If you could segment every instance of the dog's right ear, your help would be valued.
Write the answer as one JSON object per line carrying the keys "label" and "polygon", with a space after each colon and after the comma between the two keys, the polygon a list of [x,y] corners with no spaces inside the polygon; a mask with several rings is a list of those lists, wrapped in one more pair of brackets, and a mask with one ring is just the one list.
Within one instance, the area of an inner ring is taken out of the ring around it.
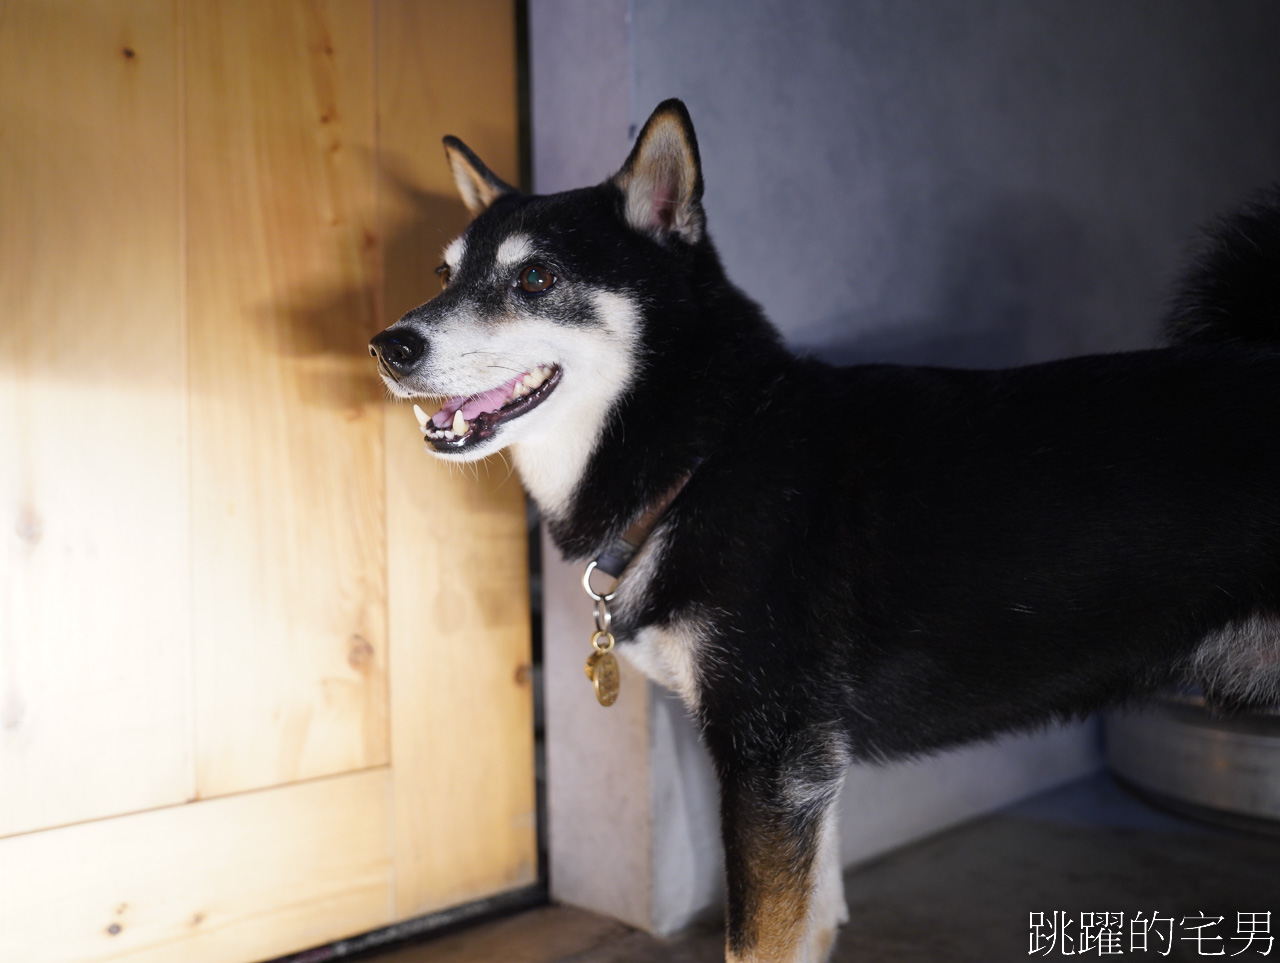
{"label": "dog's right ear", "polygon": [[451,135],[445,137],[443,141],[447,157],[452,170],[457,188],[465,205],[474,218],[489,207],[498,197],[517,190],[493,174],[465,143]]}
{"label": "dog's right ear", "polygon": [[698,148],[691,120],[684,104],[679,99],[670,99],[660,104],[648,119],[622,169],[611,180],[624,193],[626,219],[632,227],[661,241],[674,236],[694,245],[704,233],[705,217],[700,203],[703,189]]}

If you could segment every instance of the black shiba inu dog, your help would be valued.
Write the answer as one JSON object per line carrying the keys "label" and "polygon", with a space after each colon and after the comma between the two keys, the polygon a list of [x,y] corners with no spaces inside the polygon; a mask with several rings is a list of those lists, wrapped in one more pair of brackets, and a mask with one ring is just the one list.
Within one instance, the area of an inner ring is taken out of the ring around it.
{"label": "black shiba inu dog", "polygon": [[1198,684],[1220,706],[1275,701],[1280,688],[1280,355],[1271,344],[1280,332],[1280,194],[1227,224],[1191,278],[1172,320],[1176,347],[990,371],[872,365],[840,369],[790,354],[756,305],[727,279],[705,227],[699,152],[685,106],[673,99],[657,107],[618,174],[603,184],[549,196],[526,196],[502,182],[459,140],[446,138],[446,152],[474,223],[444,251],[443,291],[371,341],[386,385],[401,398],[447,397],[436,414],[421,417],[427,448],[442,459],[473,460],[506,449],[565,555],[585,559],[605,553],[641,517],[652,527],[618,581],[612,607],[619,652],[681,695],[698,722],[720,778],[728,883],[728,959],[744,961],[825,960],[844,912],[832,806],[850,760],[913,755],[1096,711],[1174,681]]}

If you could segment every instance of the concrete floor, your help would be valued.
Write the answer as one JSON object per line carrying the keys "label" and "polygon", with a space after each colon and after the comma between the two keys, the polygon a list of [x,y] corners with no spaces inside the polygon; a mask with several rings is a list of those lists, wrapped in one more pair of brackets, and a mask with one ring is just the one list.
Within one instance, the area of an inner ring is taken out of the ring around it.
{"label": "concrete floor", "polygon": [[[851,870],[845,877],[850,914],[833,958],[838,963],[976,963],[1064,957],[1058,948],[1031,957],[1029,913],[1062,913],[1077,922],[1067,932],[1076,937],[1081,912],[1125,913],[1120,955],[1129,959],[1191,961],[1224,951],[1224,958],[1261,959],[1263,944],[1236,940],[1240,912],[1271,912],[1280,933],[1280,838],[1219,829],[1164,813],[1133,798],[1106,776],[1100,775],[1032,799]],[[369,958],[381,963],[648,963],[711,963],[722,960],[722,934],[705,929],[672,941],[658,941],[614,921],[567,907],[544,907]],[[1173,946],[1152,937],[1149,952],[1132,952],[1130,919],[1138,911],[1172,919]],[[1201,913],[1226,921],[1202,933],[1225,938],[1197,948],[1192,927]]]}
{"label": "concrete floor", "polygon": [[[1240,912],[1271,911],[1280,923],[1280,837],[1252,835],[1212,827],[1161,812],[1135,799],[1103,775],[1033,799],[858,868],[845,877],[851,918],[841,938],[837,960],[895,963],[979,963],[1030,958],[1029,913],[1061,911],[1078,922],[1081,912],[1124,913],[1123,956],[1140,959],[1203,960],[1209,951],[1241,954],[1240,959],[1258,958],[1258,944],[1245,950],[1245,941],[1234,941]],[[1130,920],[1136,911],[1173,918],[1175,941],[1167,957],[1152,939],[1149,953],[1130,953]],[[1205,944],[1201,955],[1183,921],[1202,912],[1227,919],[1214,931],[1228,939]],[[1057,949],[1045,956],[1064,958]]]}

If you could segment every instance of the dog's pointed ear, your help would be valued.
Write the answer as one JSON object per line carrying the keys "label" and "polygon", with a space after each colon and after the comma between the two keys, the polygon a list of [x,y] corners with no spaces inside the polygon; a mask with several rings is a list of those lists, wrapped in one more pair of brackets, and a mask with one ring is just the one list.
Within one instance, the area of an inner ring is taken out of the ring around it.
{"label": "dog's pointed ear", "polygon": [[703,186],[698,148],[691,120],[684,104],[679,99],[670,99],[659,105],[645,123],[629,156],[620,171],[611,180],[621,190],[625,198],[625,217],[632,227],[659,240],[674,236],[692,244],[700,240],[704,233],[705,219],[701,204]]}
{"label": "dog's pointed ear", "polygon": [[457,188],[465,205],[474,218],[489,207],[498,197],[517,190],[492,173],[473,151],[457,137],[447,135],[443,141],[448,161],[452,170]]}

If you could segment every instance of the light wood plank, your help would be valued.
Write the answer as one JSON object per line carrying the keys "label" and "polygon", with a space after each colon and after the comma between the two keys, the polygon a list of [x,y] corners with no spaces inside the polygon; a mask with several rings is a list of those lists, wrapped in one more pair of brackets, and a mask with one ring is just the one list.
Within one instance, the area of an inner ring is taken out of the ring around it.
{"label": "light wood plank", "polygon": [[[535,812],[526,556],[522,491],[501,459],[462,471],[429,459],[408,406],[395,406],[387,414],[389,592],[392,654],[392,740],[395,765],[396,914],[406,916],[532,882],[536,874]],[[467,223],[445,164],[439,138],[450,132],[465,138],[501,176],[516,181],[517,139],[514,14],[511,2],[453,3],[395,0],[379,4],[378,39],[380,157],[383,163],[383,222],[387,240],[386,283],[387,320],[437,292],[432,270],[444,244]]]}
{"label": "light wood plank", "polygon": [[377,37],[380,203],[385,242],[384,315],[387,323],[440,291],[435,272],[446,244],[467,227],[470,218],[457,195],[441,142],[446,133],[461,137],[495,172],[512,184],[518,183],[518,112],[515,63],[516,49],[514,4],[509,0],[473,0],[462,6],[448,0],[383,0],[378,5]]}
{"label": "light wood plank", "polygon": [[536,835],[527,573],[522,544],[522,491],[501,465],[481,466],[480,480],[427,461],[414,426],[404,422],[401,432],[388,431],[389,517],[403,521],[389,530],[392,661],[392,735],[395,764],[395,839],[397,915],[406,917],[533,882],[536,877]]}
{"label": "light wood plank", "polygon": [[0,556],[0,835],[181,801],[189,796],[187,457],[184,336],[180,294],[180,218],[176,24],[172,3],[50,2],[18,0],[0,5],[0,360],[0,515],[7,544]]}
{"label": "light wood plank", "polygon": [[388,760],[382,393],[369,368],[366,341],[377,328],[373,306],[380,253],[374,227],[372,8],[369,3],[235,0],[191,0],[185,28],[191,347],[195,658],[198,792],[204,797],[381,764]]}
{"label": "light wood plank", "polygon": [[391,922],[391,865],[389,859],[389,776],[387,770],[370,771],[0,840],[0,960],[28,963],[72,963],[107,959],[137,963],[244,963],[323,943]]}

